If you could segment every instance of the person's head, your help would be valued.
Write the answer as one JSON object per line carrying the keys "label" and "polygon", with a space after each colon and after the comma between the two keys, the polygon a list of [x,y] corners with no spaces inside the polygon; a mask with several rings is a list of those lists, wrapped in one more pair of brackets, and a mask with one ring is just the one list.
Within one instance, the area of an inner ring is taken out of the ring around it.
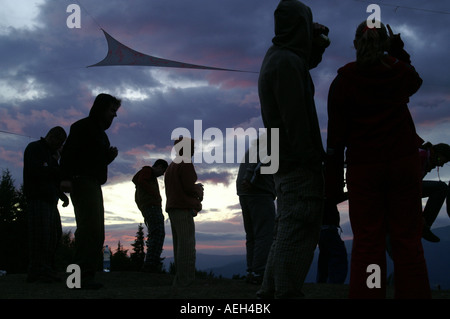
{"label": "person's head", "polygon": [[[356,48],[357,64],[360,66],[369,66],[377,63],[381,61],[385,55],[385,51],[388,49],[389,39],[388,34],[386,28],[383,23],[379,22],[380,27],[378,28],[375,27],[371,28],[367,25],[367,21],[365,19],[358,27],[355,34],[354,44],[355,50]],[[378,24],[378,21],[375,23]]]}
{"label": "person's head", "polygon": [[159,160],[156,160],[152,167],[153,171],[154,172],[156,177],[162,176],[165,172],[168,166],[168,162],[162,159],[157,159]]}
{"label": "person's head", "polygon": [[45,137],[45,140],[49,146],[53,151],[59,150],[61,148],[65,141],[67,137],[67,135],[65,131],[62,127],[58,126],[51,128],[48,132]]}
{"label": "person's head", "polygon": [[312,14],[310,9],[305,5],[299,1],[295,0],[282,0],[279,3],[274,13],[275,32],[275,36],[272,41],[276,46],[288,49],[292,51],[306,59],[309,58],[312,45],[311,36],[313,32],[312,27]]}
{"label": "person's head", "polygon": [[440,144],[433,145],[432,150],[433,150],[431,159],[432,163],[432,165],[441,167],[450,160],[450,147],[448,144],[442,143],[438,143]]}
{"label": "person's head", "polygon": [[111,125],[115,117],[117,117],[117,111],[121,105],[121,100],[115,97],[108,94],[100,93],[96,98],[90,111],[89,116],[97,121],[103,130],[107,130]]}
{"label": "person's head", "polygon": [[185,154],[184,150],[190,150],[190,156],[191,158],[194,154],[194,140],[188,137],[180,136],[179,138],[174,141],[174,147],[176,156],[185,157],[189,157],[189,155]]}

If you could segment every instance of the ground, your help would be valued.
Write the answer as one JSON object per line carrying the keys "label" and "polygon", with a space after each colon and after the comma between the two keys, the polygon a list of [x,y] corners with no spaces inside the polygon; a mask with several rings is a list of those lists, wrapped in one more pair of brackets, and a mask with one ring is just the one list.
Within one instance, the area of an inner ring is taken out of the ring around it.
{"label": "ground", "polygon": [[[102,289],[96,290],[68,289],[66,285],[65,279],[60,283],[26,283],[26,274],[9,274],[0,277],[0,299],[231,299],[236,300],[255,299],[258,286],[248,284],[243,280],[238,280],[211,278],[197,279],[194,285],[187,288],[172,288],[172,276],[167,274],[152,274],[137,272],[111,272],[109,273],[98,273],[97,280],[105,285]],[[338,285],[306,283],[303,290],[307,299],[347,299],[348,285]],[[433,299],[450,299],[450,291],[433,291]],[[392,286],[388,290],[388,298],[392,298]]]}

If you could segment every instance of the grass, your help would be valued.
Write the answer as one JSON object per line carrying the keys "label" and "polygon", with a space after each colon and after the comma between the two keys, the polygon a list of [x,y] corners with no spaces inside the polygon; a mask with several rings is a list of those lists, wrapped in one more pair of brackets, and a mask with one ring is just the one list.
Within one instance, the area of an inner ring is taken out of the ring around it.
{"label": "grass", "polygon": [[[10,274],[0,277],[0,299],[232,299],[236,300],[255,299],[258,286],[248,284],[243,280],[237,280],[207,277],[197,279],[193,286],[186,288],[178,288],[172,287],[172,276],[168,274],[153,274],[137,272],[112,272],[108,273],[98,273],[97,280],[105,285],[102,289],[96,290],[68,289],[64,280],[59,283],[26,283],[26,274]],[[306,299],[347,299],[348,291],[348,285],[341,285],[306,283],[303,289]],[[450,299],[450,291],[433,291],[433,299]],[[388,287],[388,299],[393,297],[393,289]]]}

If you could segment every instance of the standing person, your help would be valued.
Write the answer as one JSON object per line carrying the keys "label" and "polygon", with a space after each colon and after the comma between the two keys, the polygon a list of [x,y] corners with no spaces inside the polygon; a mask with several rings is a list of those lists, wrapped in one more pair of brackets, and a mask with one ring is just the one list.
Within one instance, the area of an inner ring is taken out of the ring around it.
{"label": "standing person", "polygon": [[314,87],[309,71],[320,63],[323,52],[329,43],[326,36],[328,29],[318,24],[313,24],[311,9],[298,0],[286,0],[280,2],[274,13],[275,21],[275,36],[272,40],[273,44],[266,53],[260,72],[258,87],[263,122],[270,136],[272,128],[279,128],[279,169],[274,175],[277,197],[277,210],[275,236],[269,255],[262,286],[257,295],[263,298],[303,298],[302,287],[312,261],[314,251],[319,238],[324,198],[322,169],[324,157],[324,153],[314,99]]}
{"label": "standing person", "polygon": [[53,267],[57,247],[62,235],[62,229],[60,215],[57,206],[59,199],[63,200],[63,207],[68,206],[69,200],[67,196],[59,190],[59,185],[61,177],[59,163],[59,151],[67,137],[66,133],[62,127],[57,126],[49,130],[46,136],[38,141],[32,142],[27,146],[24,152],[23,184],[28,210],[29,265],[27,282],[41,281],[46,282],[60,281]]}
{"label": "standing person", "polygon": [[272,174],[260,174],[261,162],[259,161],[252,163],[249,158],[249,149],[245,155],[244,159],[240,165],[236,182],[237,193],[241,207],[246,238],[247,278],[247,282],[261,285],[270,248],[272,243],[275,217],[275,206],[274,202],[276,195],[274,182]]}
{"label": "standing person", "polygon": [[196,259],[195,240],[195,229],[194,218],[202,208],[203,192],[203,185],[196,183],[197,175],[191,159],[194,153],[194,140],[185,137],[181,137],[175,141],[176,156],[167,169],[165,175],[166,211],[169,215],[172,233],[174,258],[176,273],[173,284],[175,286],[185,287],[191,285],[195,279],[195,263]]}
{"label": "standing person", "polygon": [[164,218],[162,211],[162,199],[160,193],[157,177],[164,175],[169,164],[164,160],[159,159],[155,161],[152,167],[148,166],[144,166],[141,170],[136,173],[132,180],[136,187],[135,197],[135,201],[144,218],[145,225],[147,226],[148,231],[147,250],[142,271],[149,272],[160,272],[162,267],[161,256],[165,237]]}
{"label": "standing person", "polygon": [[[449,195],[450,191],[450,187],[444,182],[440,180],[439,181],[423,180],[422,183],[422,198],[428,198],[427,202],[423,211],[424,219],[424,224],[422,238],[431,242],[439,242],[440,238],[431,231],[431,227],[437,217],[444,202]],[[420,147],[419,152],[422,164],[422,173],[423,179],[432,169],[437,168],[439,175],[439,167],[441,167],[450,160],[450,145],[443,143],[433,145],[428,142]]]}
{"label": "standing person", "polygon": [[103,272],[110,272],[111,268],[111,250],[110,250],[108,245],[106,245],[103,251]]}
{"label": "standing person", "polygon": [[81,267],[81,288],[90,289],[100,289],[103,285],[95,281],[95,271],[100,267],[104,240],[104,209],[101,185],[105,184],[107,180],[108,165],[115,159],[118,154],[117,148],[111,146],[106,131],[111,125],[121,104],[120,100],[108,94],[101,93],[97,96],[90,111],[89,116],[72,124],[68,138],[62,152],[61,165],[65,179],[61,182],[61,188],[70,194],[74,208],[77,227],[75,234],[75,263]]}
{"label": "standing person", "polygon": [[[409,99],[421,86],[422,80],[410,63],[409,55],[403,49],[403,43],[398,35],[394,35],[389,27],[390,38],[382,22],[379,28],[369,28],[366,21],[358,26],[355,36],[356,61],[348,64],[340,69],[330,88],[328,104],[328,124],[327,199],[334,200],[343,193],[343,182],[344,148],[346,148],[347,175],[346,179],[349,199],[349,214],[354,237],[352,250],[349,298],[386,298],[386,236],[390,237],[394,264],[395,298],[427,298],[431,296],[426,265],[421,240],[423,221],[421,207],[421,174],[418,148],[422,140],[417,136],[414,124],[407,106]],[[377,265],[381,270],[381,287],[370,289],[367,284],[369,265]]]}
{"label": "standing person", "polygon": [[317,264],[317,282],[321,283],[344,284],[348,271],[348,266],[347,253],[344,241],[341,239],[339,231],[340,227],[340,215],[337,204],[333,204],[326,200],[324,205],[323,220],[318,244],[319,252]]}

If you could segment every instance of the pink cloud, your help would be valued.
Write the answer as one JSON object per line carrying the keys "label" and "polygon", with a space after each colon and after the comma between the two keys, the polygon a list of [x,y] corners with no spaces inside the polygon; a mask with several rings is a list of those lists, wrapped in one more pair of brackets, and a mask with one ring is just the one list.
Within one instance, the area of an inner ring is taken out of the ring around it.
{"label": "pink cloud", "polygon": [[21,120],[17,118],[15,118],[9,114],[8,110],[4,109],[0,109],[0,124],[4,127],[9,131],[13,133],[22,134],[24,133],[23,128],[25,127],[25,123]]}
{"label": "pink cloud", "polygon": [[23,167],[23,152],[19,151],[15,151],[7,150],[2,147],[0,147],[0,159],[4,160],[4,161],[12,163],[15,167]]}

